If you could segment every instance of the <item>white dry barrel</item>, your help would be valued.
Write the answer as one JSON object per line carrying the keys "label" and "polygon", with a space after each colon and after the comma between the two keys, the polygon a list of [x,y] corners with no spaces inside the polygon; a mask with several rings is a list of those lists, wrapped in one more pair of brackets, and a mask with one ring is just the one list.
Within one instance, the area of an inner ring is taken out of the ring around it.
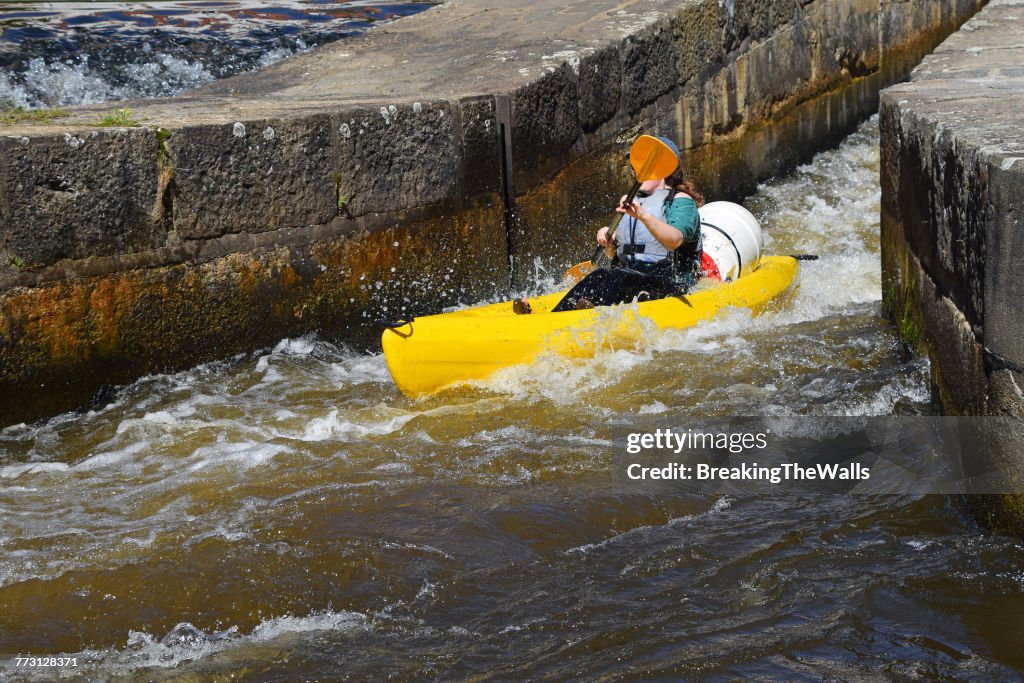
{"label": "white dry barrel", "polygon": [[730,202],[719,201],[709,203],[700,208],[701,230],[704,251],[716,264],[724,282],[730,281],[747,274],[754,268],[760,259],[763,246],[763,233],[760,224],[750,212],[740,205]]}

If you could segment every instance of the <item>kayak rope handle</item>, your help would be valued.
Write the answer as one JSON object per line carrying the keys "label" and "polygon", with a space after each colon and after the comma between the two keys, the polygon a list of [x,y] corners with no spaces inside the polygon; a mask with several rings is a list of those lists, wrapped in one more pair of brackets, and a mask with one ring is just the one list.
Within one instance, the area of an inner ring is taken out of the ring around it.
{"label": "kayak rope handle", "polygon": [[407,319],[388,320],[382,319],[376,322],[386,328],[392,329],[402,327],[411,324],[415,318],[411,318]]}

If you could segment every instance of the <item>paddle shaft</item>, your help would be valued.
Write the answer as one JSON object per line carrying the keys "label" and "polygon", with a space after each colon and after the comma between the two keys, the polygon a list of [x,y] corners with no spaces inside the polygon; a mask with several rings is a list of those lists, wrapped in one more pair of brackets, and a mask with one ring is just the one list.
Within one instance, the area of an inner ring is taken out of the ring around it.
{"label": "paddle shaft", "polygon": [[[624,205],[628,205],[632,203],[641,186],[641,182],[637,181],[633,186],[622,203]],[[624,214],[618,212],[609,227],[608,234],[608,239],[611,240],[614,236],[616,229]],[[593,263],[599,256],[604,247],[599,245],[595,250],[589,261]]]}

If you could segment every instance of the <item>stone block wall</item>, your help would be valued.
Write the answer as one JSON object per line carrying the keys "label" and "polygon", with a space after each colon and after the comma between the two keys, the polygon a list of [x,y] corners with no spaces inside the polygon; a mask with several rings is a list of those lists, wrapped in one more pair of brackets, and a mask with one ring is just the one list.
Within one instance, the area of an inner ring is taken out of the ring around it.
{"label": "stone block wall", "polygon": [[[950,415],[1024,415],[1024,268],[1019,255],[1024,246],[1024,72],[1024,1],[995,0],[919,65],[910,81],[884,91],[881,106],[883,288],[886,306],[906,340],[930,355],[936,398]],[[970,501],[992,524],[1024,533],[1024,496],[976,496]],[[986,463],[1009,457],[1018,462],[1024,457],[1024,430],[1006,430],[995,436],[996,446],[970,454],[971,466],[987,472]],[[1024,482],[1006,481],[1004,491],[1024,491]]]}

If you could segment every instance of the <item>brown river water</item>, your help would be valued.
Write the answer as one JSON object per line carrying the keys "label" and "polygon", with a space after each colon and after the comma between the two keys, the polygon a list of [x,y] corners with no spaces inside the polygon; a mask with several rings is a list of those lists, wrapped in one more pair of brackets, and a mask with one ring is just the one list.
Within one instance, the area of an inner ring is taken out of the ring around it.
{"label": "brown river water", "polygon": [[[746,204],[766,225],[768,253],[820,253],[802,268],[799,289],[789,305],[758,318],[737,310],[689,331],[657,333],[642,350],[605,352],[592,361],[549,359],[417,402],[399,395],[381,358],[312,338],[284,340],[275,348],[174,374],[147,377],[121,390],[110,406],[0,431],[0,680],[216,681],[221,680],[1019,680],[1024,663],[1024,544],[975,527],[956,498],[943,496],[704,495],[632,486],[609,471],[623,451],[622,430],[653,431],[677,416],[923,414],[931,411],[927,363],[906,353],[881,313],[877,123],[872,120],[842,144],[784,178],[767,183]],[[34,655],[73,658],[74,666],[30,667],[14,658]]]}

